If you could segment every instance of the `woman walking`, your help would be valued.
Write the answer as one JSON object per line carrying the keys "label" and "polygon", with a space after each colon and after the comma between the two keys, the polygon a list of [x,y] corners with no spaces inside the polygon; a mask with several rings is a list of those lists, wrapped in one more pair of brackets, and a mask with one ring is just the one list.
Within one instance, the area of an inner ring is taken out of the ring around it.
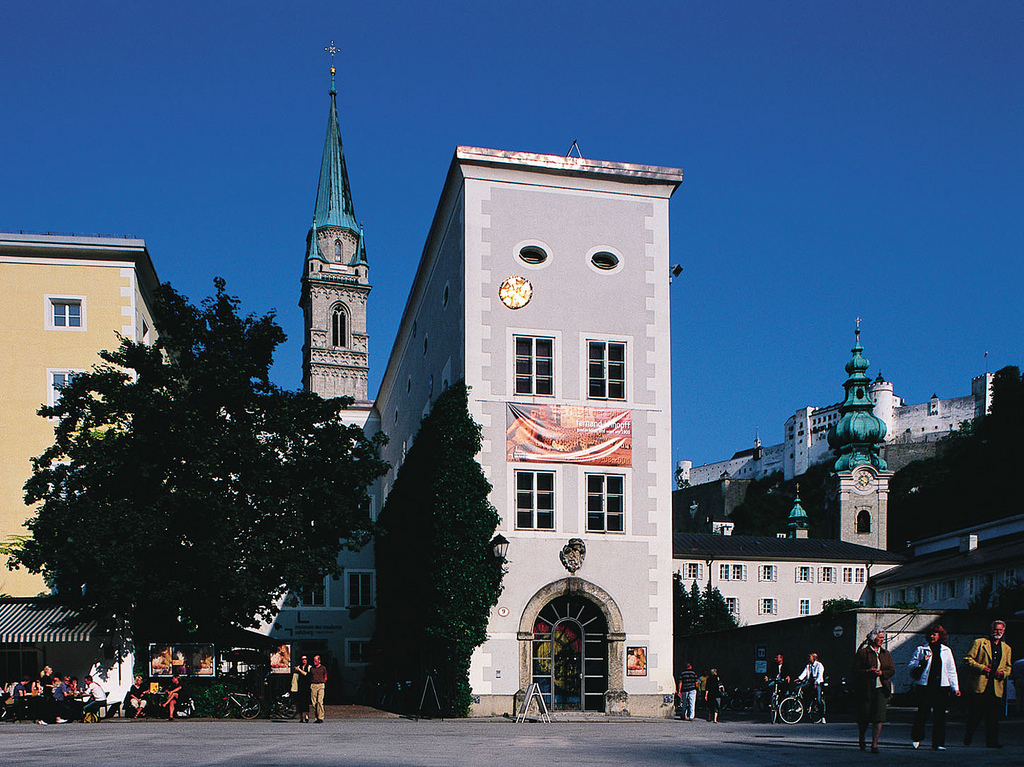
{"label": "woman walking", "polygon": [[712,667],[707,678],[706,685],[705,697],[708,707],[708,722],[718,723],[718,717],[721,706],[722,694],[722,689],[717,669]]}
{"label": "woman walking", "polygon": [[885,631],[877,626],[868,633],[865,644],[857,652],[854,664],[854,681],[857,692],[857,717],[859,732],[859,749],[866,750],[866,733],[870,724],[872,728],[871,754],[879,753],[878,746],[882,725],[886,720],[887,699],[891,694],[891,678],[896,671],[891,655],[882,645],[886,638]]}
{"label": "woman walking", "polygon": [[913,689],[918,707],[911,734],[912,744],[915,749],[919,747],[924,735],[929,714],[933,713],[932,749],[945,751],[946,715],[951,696],[959,697],[960,693],[953,653],[946,643],[948,634],[941,625],[935,624],[926,631],[928,643],[917,648],[909,664],[910,674],[914,681]]}

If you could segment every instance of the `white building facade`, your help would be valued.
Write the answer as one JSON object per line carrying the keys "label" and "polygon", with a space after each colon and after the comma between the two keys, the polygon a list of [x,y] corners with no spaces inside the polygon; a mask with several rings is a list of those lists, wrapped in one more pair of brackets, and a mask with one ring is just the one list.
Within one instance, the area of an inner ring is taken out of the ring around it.
{"label": "white building facade", "polygon": [[[504,588],[488,624],[488,640],[475,653],[471,668],[475,715],[511,714],[517,697],[535,681],[553,709],[668,716],[674,690],[672,660],[669,255],[668,200],[682,179],[681,170],[459,146],[453,160],[376,403],[382,428],[390,438],[383,457],[395,467],[381,484],[384,499],[432,398],[460,378],[470,387],[470,413],[483,429],[483,448],[478,458],[493,488],[490,499],[501,515],[500,531],[510,542]],[[581,674],[568,684],[551,670],[560,663],[577,664]],[[557,636],[579,636],[579,643],[550,641]]]}

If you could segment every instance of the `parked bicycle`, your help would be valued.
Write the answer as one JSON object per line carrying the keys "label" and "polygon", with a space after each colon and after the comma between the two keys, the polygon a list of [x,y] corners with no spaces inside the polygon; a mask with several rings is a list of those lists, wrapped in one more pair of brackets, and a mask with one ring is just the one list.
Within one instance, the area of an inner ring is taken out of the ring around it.
{"label": "parked bicycle", "polygon": [[290,691],[286,691],[271,702],[270,709],[270,719],[294,719],[298,713],[296,701]]}
{"label": "parked bicycle", "polygon": [[248,720],[255,719],[260,715],[262,708],[259,697],[249,692],[230,692],[216,704],[214,714],[220,718],[226,718],[236,715]]}

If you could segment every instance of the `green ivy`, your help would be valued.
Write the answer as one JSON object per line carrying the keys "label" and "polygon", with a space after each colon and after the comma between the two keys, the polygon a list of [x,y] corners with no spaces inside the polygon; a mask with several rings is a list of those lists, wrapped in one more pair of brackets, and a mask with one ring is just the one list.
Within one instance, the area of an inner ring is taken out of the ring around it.
{"label": "green ivy", "polygon": [[[408,697],[406,709],[417,709],[428,673],[433,678],[443,716],[467,716],[471,700],[469,668],[472,651],[485,641],[488,617],[502,590],[503,567],[491,554],[490,541],[501,518],[488,499],[491,488],[476,457],[481,447],[481,431],[468,412],[468,388],[461,381],[446,389],[436,400],[429,415],[424,418],[379,517],[375,552],[378,581],[378,616],[372,677],[386,690],[405,689]],[[432,710],[433,698],[428,695],[425,710]]]}

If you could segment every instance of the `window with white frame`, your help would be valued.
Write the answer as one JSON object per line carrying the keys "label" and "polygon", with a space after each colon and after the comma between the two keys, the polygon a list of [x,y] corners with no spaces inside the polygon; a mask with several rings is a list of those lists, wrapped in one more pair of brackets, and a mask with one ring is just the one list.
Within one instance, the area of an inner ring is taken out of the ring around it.
{"label": "window with white frame", "polygon": [[858,567],[854,569],[854,582],[857,583],[862,584],[866,582],[866,568]]}
{"label": "window with white frame", "polygon": [[777,600],[773,598],[763,598],[759,600],[759,614],[764,615],[773,615],[777,614]]}
{"label": "window with white frame", "polygon": [[732,567],[731,576],[730,580],[737,581],[742,581],[746,580],[747,572],[747,566],[740,564],[733,564]]}
{"label": "window with white frame", "polygon": [[369,663],[370,659],[370,639],[346,639],[346,649],[347,663],[350,665],[360,665]]}
{"label": "window with white frame", "polygon": [[325,607],[327,604],[327,592],[326,581],[323,581],[318,584],[308,588],[301,590],[297,593],[300,607]]}
{"label": "window with white frame", "polygon": [[739,599],[735,597],[726,597],[725,600],[727,608],[730,614],[735,615],[739,615]]}
{"label": "window with white frame", "polygon": [[626,344],[621,342],[601,341],[590,340],[588,344],[588,397],[595,399],[613,399],[622,400],[626,398],[625,376]]}
{"label": "window with white frame", "polygon": [[611,474],[585,474],[587,498],[587,531],[592,532],[624,532],[625,479],[623,475]]}
{"label": "window with white frame", "polygon": [[799,599],[799,615],[810,615],[810,599]]}
{"label": "window with white frame", "polygon": [[351,608],[374,606],[374,571],[360,571],[348,570],[346,574],[346,606]]}
{"label": "window with white frame", "polygon": [[55,405],[59,400],[61,396],[61,390],[69,384],[77,371],[69,370],[54,370],[52,369],[47,371],[48,397],[48,405]]}
{"label": "window with white frame", "polygon": [[818,582],[823,583],[836,583],[836,567],[820,567],[818,574]]}
{"label": "window with white frame", "polygon": [[759,581],[765,581],[772,582],[777,581],[778,575],[778,567],[775,565],[761,565],[759,568]]}
{"label": "window with white frame", "polygon": [[554,530],[554,487],[555,477],[554,472],[542,471],[516,470],[515,474],[516,492],[515,506],[516,510],[516,527],[520,529]]}
{"label": "window with white frame", "polygon": [[809,566],[797,566],[795,572],[797,582],[813,582],[813,568]]}
{"label": "window with white frame", "polygon": [[84,330],[86,326],[85,321],[85,301],[83,297],[46,296],[46,315],[45,328],[52,330]]}
{"label": "window with white frame", "polygon": [[686,563],[684,567],[685,578],[689,580],[698,580],[703,577],[702,570],[703,565],[699,563]]}
{"label": "window with white frame", "polygon": [[537,395],[550,396],[554,394],[553,380],[554,376],[554,339],[524,336],[514,336],[515,356],[515,393],[522,395]]}
{"label": "window with white frame", "polygon": [[843,567],[843,584],[853,583],[853,567]]}

